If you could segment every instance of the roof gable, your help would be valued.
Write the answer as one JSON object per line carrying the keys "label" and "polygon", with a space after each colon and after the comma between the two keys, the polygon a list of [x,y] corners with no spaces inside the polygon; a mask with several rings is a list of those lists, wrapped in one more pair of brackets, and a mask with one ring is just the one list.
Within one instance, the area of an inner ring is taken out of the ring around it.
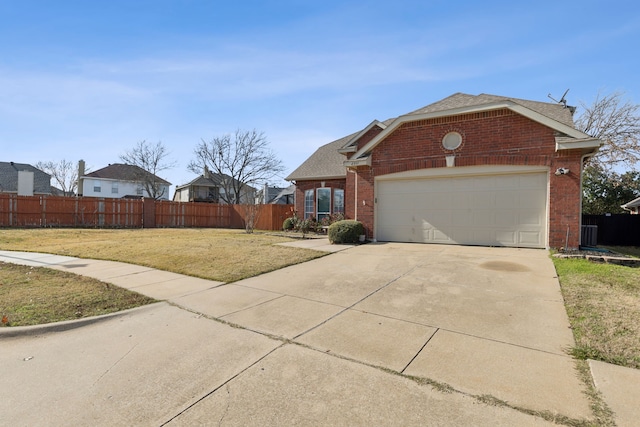
{"label": "roof gable", "polygon": [[[343,162],[344,167],[368,164],[370,152],[382,141],[404,123],[420,120],[458,115],[506,108],[555,130],[564,135],[562,144],[556,143],[556,149],[561,150],[577,148],[594,151],[601,145],[601,141],[575,129],[570,110],[561,105],[483,94],[477,96],[459,93],[397,118],[378,135],[363,147],[358,150],[350,159]],[[578,144],[575,147],[570,143],[574,141]]]}
{"label": "roof gable", "polygon": [[12,162],[0,162],[0,191],[9,192],[17,192],[18,186],[18,171],[28,171],[34,173],[34,193],[51,194],[51,187],[50,183],[51,179],[51,175],[29,164],[25,164]]}
{"label": "roof gable", "polygon": [[472,95],[461,93],[457,93],[407,114],[405,116],[453,110],[461,108],[485,105],[502,101],[509,101],[522,106],[568,126],[574,127],[572,108],[560,104],[556,104],[512,98],[488,94]]}
{"label": "roof gable", "polygon": [[171,185],[171,183],[135,165],[132,165],[115,163],[103,168],[85,175],[82,177],[85,178],[104,179],[135,182],[142,181],[144,177],[151,176],[158,182],[164,185]]}

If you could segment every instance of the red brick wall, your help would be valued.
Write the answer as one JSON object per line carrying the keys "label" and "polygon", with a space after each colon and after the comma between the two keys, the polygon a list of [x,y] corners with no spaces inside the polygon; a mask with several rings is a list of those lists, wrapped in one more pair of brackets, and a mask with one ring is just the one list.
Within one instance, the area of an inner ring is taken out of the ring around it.
{"label": "red brick wall", "polygon": [[[579,246],[580,224],[580,152],[555,152],[555,131],[509,110],[500,110],[418,121],[404,124],[377,146],[372,153],[372,167],[358,167],[358,200],[357,219],[364,223],[369,238],[373,236],[374,177],[392,173],[421,169],[445,167],[445,156],[452,153],[443,148],[441,141],[447,132],[456,131],[463,135],[463,143],[455,151],[455,166],[493,165],[526,165],[547,166],[551,169],[550,184],[549,246],[554,247],[565,247],[567,226],[569,230],[568,247]],[[347,213],[350,217],[355,215],[353,204],[356,176],[348,173],[346,199],[352,200]],[[570,168],[570,175],[556,176],[552,173],[559,167]]]}

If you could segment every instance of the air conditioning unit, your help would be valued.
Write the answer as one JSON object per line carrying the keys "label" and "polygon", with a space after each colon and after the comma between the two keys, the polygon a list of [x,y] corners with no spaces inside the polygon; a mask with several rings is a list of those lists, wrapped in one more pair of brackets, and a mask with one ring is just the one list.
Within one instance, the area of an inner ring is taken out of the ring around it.
{"label": "air conditioning unit", "polygon": [[597,246],[597,239],[598,225],[583,225],[581,229],[581,245],[584,246],[594,247]]}

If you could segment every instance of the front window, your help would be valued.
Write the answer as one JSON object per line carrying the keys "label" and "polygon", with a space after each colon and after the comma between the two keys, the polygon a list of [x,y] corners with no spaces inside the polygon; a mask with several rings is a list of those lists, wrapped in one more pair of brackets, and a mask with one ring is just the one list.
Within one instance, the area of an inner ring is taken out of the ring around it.
{"label": "front window", "polygon": [[314,215],[314,190],[312,189],[310,190],[306,190],[305,193],[304,217],[306,220]]}
{"label": "front window", "polygon": [[118,194],[118,182],[112,182],[112,188],[111,190],[112,194]]}
{"label": "front window", "polygon": [[97,193],[101,192],[101,182],[98,180],[94,180],[94,186],[93,191]]}
{"label": "front window", "polygon": [[140,184],[138,184],[136,190],[136,194],[140,196],[142,196],[144,191],[143,186]]}
{"label": "front window", "polygon": [[324,218],[330,216],[331,212],[331,188],[318,188],[317,191],[317,220],[319,221]]}
{"label": "front window", "polygon": [[334,196],[333,213],[336,214],[344,214],[344,190],[342,189],[334,189]]}

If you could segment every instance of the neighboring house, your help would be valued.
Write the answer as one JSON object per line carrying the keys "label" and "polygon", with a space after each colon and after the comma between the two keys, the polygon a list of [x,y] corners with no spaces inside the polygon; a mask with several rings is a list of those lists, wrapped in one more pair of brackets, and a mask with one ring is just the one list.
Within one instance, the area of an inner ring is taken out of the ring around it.
{"label": "neighboring house", "polygon": [[267,203],[274,204],[293,204],[295,199],[295,185],[291,185],[283,189]]}
{"label": "neighboring house", "polygon": [[261,204],[293,204],[295,188],[295,186],[291,185],[285,188],[275,187],[269,186],[265,184],[261,190],[257,192],[256,199],[256,203]]}
{"label": "neighboring house", "polygon": [[[224,182],[232,178],[227,175],[216,174],[211,172],[205,167],[203,174],[186,184],[177,186],[174,194],[173,201],[184,202],[226,203],[224,199],[225,190]],[[256,191],[252,186],[245,185],[243,193],[241,195],[241,202],[244,203],[254,200]]]}
{"label": "neighboring house", "polygon": [[639,213],[640,203],[640,197],[620,206],[624,209],[628,211],[632,214],[637,214]]}
{"label": "neighboring house", "polygon": [[87,174],[84,173],[84,163],[81,161],[79,166],[78,195],[85,197],[122,198],[132,198],[153,197],[146,189],[145,181],[148,183],[154,183],[158,188],[159,200],[168,200],[169,196],[169,191],[171,183],[137,166],[124,164],[111,164],[103,168]]}
{"label": "neighboring house", "polygon": [[346,218],[357,219],[364,224],[368,238],[377,241],[390,241],[544,248],[551,247],[579,247],[581,225],[581,174],[584,159],[597,151],[602,142],[575,129],[572,116],[574,109],[566,106],[483,94],[477,96],[458,93],[433,104],[386,122],[374,121],[360,131],[323,146],[286,178],[296,184],[295,206],[300,215],[319,219],[332,213],[344,212]]}
{"label": "neighboring house", "polygon": [[0,193],[11,193],[28,196],[37,195],[50,195],[52,190],[51,183],[51,176],[45,172],[32,166],[33,165],[11,162],[0,162]]}

